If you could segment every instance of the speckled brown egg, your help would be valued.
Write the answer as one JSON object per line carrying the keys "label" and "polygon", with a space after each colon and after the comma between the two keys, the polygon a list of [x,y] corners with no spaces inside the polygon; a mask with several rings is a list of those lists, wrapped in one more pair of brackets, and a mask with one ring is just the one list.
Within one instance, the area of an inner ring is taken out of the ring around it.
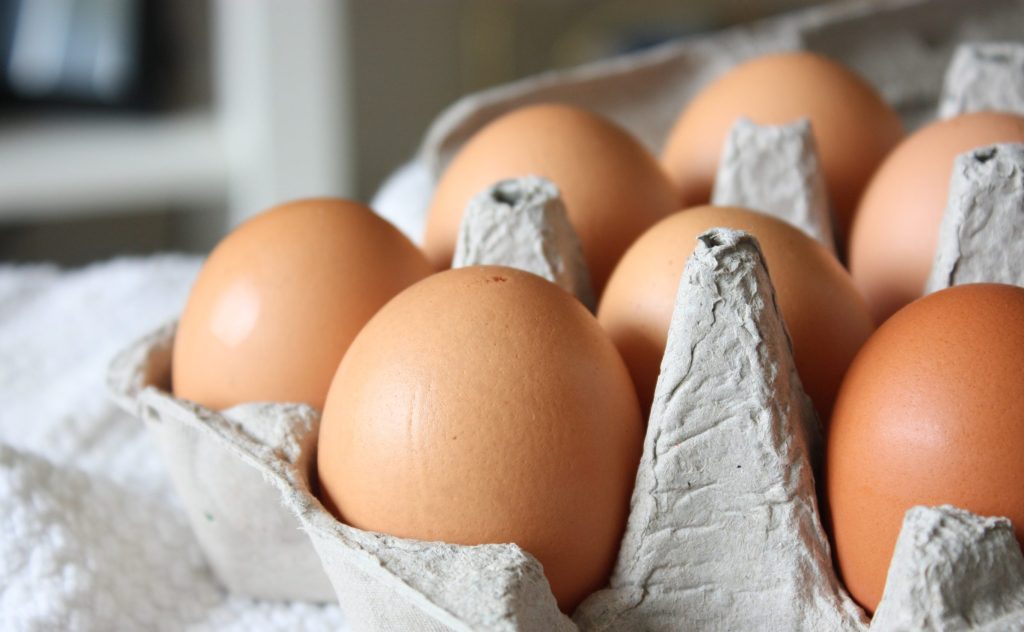
{"label": "speckled brown egg", "polygon": [[900,308],[922,295],[936,253],[940,224],[945,209],[954,162],[957,155],[978,147],[1000,142],[1024,142],[1024,118],[1006,113],[982,112],[964,115],[930,124],[914,133],[896,148],[874,175],[860,203],[849,244],[849,261],[851,273],[877,322],[882,322]]}
{"label": "speckled brown egg", "polygon": [[497,118],[477,132],[458,153],[439,181],[428,215],[424,248],[429,258],[439,270],[450,266],[459,225],[469,199],[501,179],[531,175],[543,176],[553,181],[560,189],[570,221],[578,234],[595,292],[599,293],[618,259],[634,239],[649,226],[677,209],[676,197],[670,182],[654,157],[625,130],[601,116],[573,106],[546,104],[520,108]]}
{"label": "speckled brown egg", "polygon": [[218,244],[201,269],[179,323],[173,349],[172,378],[174,395],[218,410],[249,401],[301,402],[322,409],[331,379],[348,345],[371,316],[396,293],[433,272],[424,255],[394,227],[361,204],[339,199],[304,199],[275,207],[243,223]]}
{"label": "speckled brown egg", "polygon": [[884,589],[889,564],[905,512],[915,505],[951,504],[981,515],[1010,517],[1019,542],[1024,539],[1024,384],[1024,289],[1003,285],[979,284],[954,287],[925,297],[899,311],[873,334],[850,366],[837,400],[827,443],[826,486],[836,557],[842,578],[853,597],[870,612],[876,608]]}
{"label": "speckled brown egg", "polygon": [[803,385],[823,419],[827,419],[842,376],[851,359],[873,330],[871,319],[848,274],[826,248],[797,229],[773,217],[742,208],[706,206],[683,211],[666,218],[643,234],[623,257],[610,280],[598,310],[598,318],[620,350],[635,381],[640,399],[646,410],[652,401],[681,275],[701,233],[716,226],[748,231],[759,240],[778,299],[780,309],[792,339],[796,364]]}
{"label": "speckled brown egg", "polygon": [[738,65],[703,89],[685,108],[671,131],[662,154],[662,161],[678,189],[682,205],[686,207],[708,202],[726,139],[737,117],[745,117],[761,125],[782,125],[805,117],[810,119],[840,236],[847,235],[857,202],[873,171],[903,136],[903,127],[898,115],[865,80],[841,64],[820,55],[804,51],[764,55]]}
{"label": "speckled brown egg", "polygon": [[625,524],[643,437],[643,427],[636,396],[621,357],[594,317],[571,295],[540,277],[510,268],[481,266],[441,272],[406,290],[383,308],[358,335],[342,362],[331,387],[321,425],[318,449],[318,470],[325,501],[343,521],[358,528],[410,538],[463,544],[516,543],[539,559],[561,609],[568,614],[588,594],[603,586],[612,570]]}

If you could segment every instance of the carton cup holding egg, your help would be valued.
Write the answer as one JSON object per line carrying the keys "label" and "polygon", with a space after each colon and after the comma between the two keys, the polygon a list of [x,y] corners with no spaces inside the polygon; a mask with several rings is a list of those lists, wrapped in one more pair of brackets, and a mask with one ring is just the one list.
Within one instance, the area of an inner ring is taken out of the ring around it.
{"label": "carton cup holding egg", "polygon": [[[340,523],[325,510],[313,492],[318,414],[308,406],[279,404],[242,405],[222,414],[174,397],[166,392],[173,328],[170,324],[139,342],[115,359],[109,383],[123,405],[132,408],[152,429],[195,532],[214,571],[230,591],[261,598],[339,601],[348,619],[363,629],[460,629],[456,618],[445,611],[452,608],[435,594],[443,591],[450,599],[470,604],[501,603],[524,582],[547,590],[527,592],[518,606],[528,612],[547,599],[554,614],[559,614],[536,561],[513,545],[465,547],[418,542],[360,531]],[[208,525],[230,522],[229,528],[215,529]],[[469,568],[482,570],[473,574],[462,572]],[[494,612],[495,621],[505,612]]]}
{"label": "carton cup holding egg", "polygon": [[[356,529],[340,522],[320,503],[314,472],[318,415],[309,407],[271,403],[242,405],[221,414],[168,394],[172,326],[165,327],[122,354],[111,369],[110,384],[120,403],[152,428],[193,527],[214,570],[229,589],[257,597],[323,600],[332,589],[353,628],[394,630],[867,629],[867,619],[838,582],[819,516],[813,473],[821,459],[821,428],[794,368],[788,333],[778,311],[769,273],[755,239],[737,231],[714,229],[702,235],[682,277],[621,548],[607,587],[590,595],[569,618],[560,612],[538,561],[513,543],[467,546],[410,540]],[[1020,623],[1024,606],[1024,561],[1007,520],[978,517],[951,507],[916,508],[908,513],[894,555],[886,591],[870,627],[881,630],[939,628],[967,620],[978,626]],[[808,11],[798,19],[766,22],[763,27],[640,57],[635,69],[612,64],[598,72],[569,73],[561,81],[520,85],[463,102],[443,116],[427,138],[440,160],[482,120],[518,103],[564,95],[586,83],[597,106],[612,107],[611,89],[618,84],[648,85],[652,69],[679,74],[686,93],[704,79],[690,74],[719,44],[744,42],[739,56],[821,40],[848,20],[852,31],[883,23],[852,9]],[[503,263],[539,273],[590,303],[586,273],[550,185],[529,179],[503,186],[503,195],[482,194],[479,213],[468,213],[460,234],[458,264]],[[759,194],[724,182],[749,182],[749,170],[724,168],[715,190],[715,200],[767,207],[771,199],[787,201],[791,221],[827,244],[832,240],[803,124],[762,134],[740,122],[729,141],[750,148],[780,143],[795,152],[787,186],[761,182]],[[511,231],[540,241],[497,254],[483,243],[482,222],[506,221],[489,200],[522,200]],[[885,2],[886,20],[913,24],[927,3]],[[649,102],[622,115],[638,128],[655,108]],[[739,166],[750,152],[726,150],[723,161]],[[1006,233],[990,234],[984,250],[991,253]]]}
{"label": "carton cup holding egg", "polygon": [[[316,553],[293,513],[281,504],[278,489],[266,480],[264,474],[241,457],[240,444],[251,448],[249,452],[267,460],[273,453],[309,465],[319,417],[315,410],[304,405],[242,404],[221,413],[172,396],[169,392],[171,355],[176,324],[171,322],[115,357],[108,376],[109,389],[120,406],[143,420],[151,432],[204,554],[218,578],[230,591],[258,598],[330,601],[334,596]],[[214,433],[213,428],[228,428],[228,432]]]}

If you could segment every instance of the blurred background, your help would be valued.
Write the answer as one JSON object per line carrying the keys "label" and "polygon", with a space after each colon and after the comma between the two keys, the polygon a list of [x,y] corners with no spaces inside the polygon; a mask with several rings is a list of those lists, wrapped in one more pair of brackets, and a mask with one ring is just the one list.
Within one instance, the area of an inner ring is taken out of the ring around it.
{"label": "blurred background", "polygon": [[433,117],[463,94],[543,71],[574,65],[810,5],[809,0],[253,0],[0,0],[0,262],[51,261],[70,266],[119,255],[163,251],[206,252],[240,220],[282,200],[315,195],[337,195],[367,201],[389,173],[411,158]]}

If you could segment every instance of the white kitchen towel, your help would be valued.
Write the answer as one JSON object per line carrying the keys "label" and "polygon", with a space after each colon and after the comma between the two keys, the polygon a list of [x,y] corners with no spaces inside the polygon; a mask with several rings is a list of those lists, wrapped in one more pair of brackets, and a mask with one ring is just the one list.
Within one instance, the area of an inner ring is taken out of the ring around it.
{"label": "white kitchen towel", "polygon": [[210,572],[173,492],[159,456],[142,423],[120,412],[107,398],[104,376],[113,354],[179,313],[202,259],[195,257],[162,255],[145,258],[123,258],[68,272],[48,265],[0,265],[0,630],[34,631],[203,630],[346,630],[338,606],[262,601],[228,595]]}

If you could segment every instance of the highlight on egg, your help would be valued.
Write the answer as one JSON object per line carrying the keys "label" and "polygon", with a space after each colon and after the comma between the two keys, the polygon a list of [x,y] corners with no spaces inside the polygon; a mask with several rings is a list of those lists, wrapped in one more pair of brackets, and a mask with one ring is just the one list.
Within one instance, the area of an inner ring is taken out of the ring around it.
{"label": "highlight on egg", "polygon": [[401,290],[433,272],[424,255],[403,234],[364,205],[343,199],[319,198],[289,202],[263,212],[240,225],[217,245],[198,274],[179,322],[173,348],[172,388],[175,395],[217,410],[252,401],[302,402],[321,410],[331,380],[344,352],[359,330],[382,305]]}
{"label": "highlight on egg", "polygon": [[333,379],[322,420],[317,451],[317,466],[324,504],[342,521],[357,528],[411,538],[460,544],[516,543],[539,560],[561,610],[570,614],[584,597],[603,586],[611,572],[625,526],[645,428],[628,371],[611,341],[591,314],[571,294],[533,274],[506,267],[474,266],[438,273],[405,290],[382,308],[356,337]]}
{"label": "highlight on egg", "polygon": [[1018,541],[1024,541],[1024,384],[1024,288],[994,284],[972,284],[942,290],[911,303],[884,323],[857,354],[843,381],[830,426],[825,463],[825,488],[837,567],[852,597],[870,612],[876,608],[883,593],[890,562],[906,510],[914,506],[950,504],[984,516],[1005,516],[1011,519]]}
{"label": "highlight on egg", "polygon": [[595,113],[574,106],[559,104],[539,104],[516,109],[491,121],[468,140],[443,173],[430,204],[423,249],[437,269],[450,267],[458,228],[470,198],[500,180],[530,175],[542,176],[554,182],[563,196],[569,220],[579,237],[595,292],[599,294],[619,257],[639,234],[663,217],[677,210],[676,195],[666,173],[643,145],[617,124]]}

